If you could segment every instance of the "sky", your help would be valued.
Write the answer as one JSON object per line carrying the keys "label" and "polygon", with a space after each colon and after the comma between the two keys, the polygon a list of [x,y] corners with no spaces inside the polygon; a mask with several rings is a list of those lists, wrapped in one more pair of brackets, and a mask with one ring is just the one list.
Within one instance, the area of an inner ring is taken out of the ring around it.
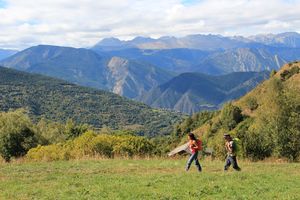
{"label": "sky", "polygon": [[158,38],[165,35],[180,37],[192,34],[220,34],[228,36],[239,35],[245,36],[258,34],[287,32],[290,31],[300,32],[300,0],[0,0],[0,48],[21,49],[40,44],[47,44],[64,46],[83,47],[90,47],[102,39],[108,37],[115,37],[126,40],[131,39],[137,36],[142,36]]}

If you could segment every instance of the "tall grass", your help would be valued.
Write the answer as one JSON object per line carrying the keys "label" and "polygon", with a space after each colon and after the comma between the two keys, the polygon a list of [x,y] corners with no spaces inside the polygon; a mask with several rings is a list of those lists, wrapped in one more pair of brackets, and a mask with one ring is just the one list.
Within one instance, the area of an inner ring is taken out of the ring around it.
{"label": "tall grass", "polygon": [[48,162],[0,164],[0,199],[144,199],[246,199],[300,199],[300,164],[294,163],[282,163],[260,162],[256,163],[246,162],[241,162],[242,172],[236,172],[232,171],[227,172],[223,172],[223,162],[219,161],[202,161],[203,169],[203,173],[198,173],[193,165],[190,172],[184,172],[185,159],[104,159],[100,160],[81,160]]}

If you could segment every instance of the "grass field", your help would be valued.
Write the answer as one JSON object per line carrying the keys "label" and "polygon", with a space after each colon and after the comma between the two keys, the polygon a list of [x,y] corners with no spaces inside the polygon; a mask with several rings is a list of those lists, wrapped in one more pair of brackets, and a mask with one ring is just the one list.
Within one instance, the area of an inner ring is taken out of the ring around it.
{"label": "grass field", "polygon": [[245,162],[241,162],[242,171],[238,172],[230,171],[225,173],[222,170],[223,163],[218,161],[203,161],[203,173],[198,173],[193,165],[190,172],[184,172],[185,160],[165,160],[161,159],[141,160],[100,160],[66,161],[43,163],[26,163],[0,164],[0,199],[97,199],[129,199],[133,200],[138,199],[221,199],[300,199],[300,164],[290,163],[271,163],[261,162],[255,163]]}

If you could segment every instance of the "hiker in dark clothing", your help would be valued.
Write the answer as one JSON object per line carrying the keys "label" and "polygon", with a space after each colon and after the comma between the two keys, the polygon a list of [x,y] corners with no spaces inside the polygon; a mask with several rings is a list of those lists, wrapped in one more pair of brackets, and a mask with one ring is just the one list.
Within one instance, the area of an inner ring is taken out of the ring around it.
{"label": "hiker in dark clothing", "polygon": [[188,171],[193,161],[195,161],[195,164],[199,172],[203,171],[202,170],[202,168],[199,162],[198,157],[198,153],[201,149],[202,151],[202,144],[201,140],[197,139],[193,133],[189,133],[188,137],[189,139],[189,147],[192,154],[191,155],[188,161],[185,169]]}
{"label": "hiker in dark clothing", "polygon": [[224,171],[227,171],[231,164],[232,164],[234,170],[240,171],[241,170],[237,163],[236,156],[236,151],[233,139],[232,138],[229,134],[224,134],[225,143],[225,147],[227,152],[226,163],[225,161]]}

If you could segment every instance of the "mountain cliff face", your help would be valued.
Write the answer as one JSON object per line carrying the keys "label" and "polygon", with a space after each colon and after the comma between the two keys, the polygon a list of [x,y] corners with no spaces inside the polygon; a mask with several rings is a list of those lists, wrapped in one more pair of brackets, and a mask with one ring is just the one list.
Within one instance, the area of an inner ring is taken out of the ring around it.
{"label": "mountain cliff face", "polygon": [[88,49],[79,49],[67,47],[62,47],[43,45],[32,47],[16,54],[0,62],[3,66],[30,72],[42,74],[62,79],[81,85],[102,89],[115,92],[117,94],[132,98],[136,98],[142,93],[168,80],[172,77],[170,74],[151,65],[139,62],[129,61],[129,60],[116,57],[109,58],[111,57],[102,56]]}
{"label": "mountain cliff face", "polygon": [[[265,48],[237,48],[239,49],[226,50],[221,52],[217,52],[210,55],[201,62],[198,67],[199,68],[195,67],[196,70],[200,72],[205,72],[211,74],[224,74],[234,72],[262,71],[266,70],[279,69],[283,64],[287,62],[280,54],[285,52],[272,52]],[[294,55],[295,57],[298,55]]]}
{"label": "mountain cliff face", "polygon": [[183,112],[190,114],[202,110],[206,110],[217,109],[223,102],[235,99],[243,95],[253,88],[259,83],[268,77],[269,72],[244,72],[232,73],[227,75],[217,76],[213,76],[197,73],[185,73],[178,76],[169,81],[168,82],[153,89],[141,98],[142,101],[151,106],[161,108],[166,108]]}
{"label": "mountain cliff face", "polygon": [[159,69],[156,67],[150,65],[146,65],[142,63],[133,62],[119,57],[112,57],[107,65],[110,72],[109,79],[112,84],[112,91],[117,94],[131,98],[136,98],[140,96],[144,93],[148,91],[152,88],[161,84],[171,79],[172,78],[171,74]]}
{"label": "mountain cliff face", "polygon": [[128,48],[130,49],[113,50],[109,51],[93,50],[96,52],[101,54],[106,53],[104,54],[111,57],[116,56],[145,63],[151,64],[172,72],[178,73],[191,72],[195,71],[195,66],[201,62],[206,57],[212,53],[210,52],[194,49],[148,49]]}

